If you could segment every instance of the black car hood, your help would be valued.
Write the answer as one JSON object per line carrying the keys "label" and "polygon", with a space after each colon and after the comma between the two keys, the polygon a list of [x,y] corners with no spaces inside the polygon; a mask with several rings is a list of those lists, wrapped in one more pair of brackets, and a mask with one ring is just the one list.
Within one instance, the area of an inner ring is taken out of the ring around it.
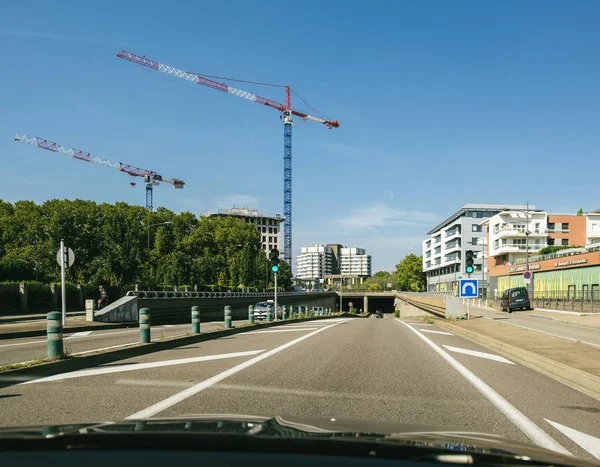
{"label": "black car hood", "polygon": [[593,464],[531,445],[518,442],[502,437],[485,433],[454,431],[445,431],[406,423],[335,419],[321,419],[293,416],[266,417],[250,415],[235,415],[203,414],[164,419],[150,419],[21,427],[0,427],[0,448],[7,439],[54,439],[62,437],[82,437],[109,434],[121,436],[166,433],[170,435],[209,434],[225,434],[258,438],[307,439],[321,442],[326,440],[375,443],[390,446],[411,446],[417,448],[431,448],[457,455],[461,453],[496,455],[522,461],[532,461],[558,465],[575,465],[588,466]]}

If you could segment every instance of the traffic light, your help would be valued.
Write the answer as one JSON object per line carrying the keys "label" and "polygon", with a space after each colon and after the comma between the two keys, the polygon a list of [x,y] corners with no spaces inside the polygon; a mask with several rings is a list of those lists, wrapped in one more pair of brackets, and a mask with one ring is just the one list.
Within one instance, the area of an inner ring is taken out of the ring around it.
{"label": "traffic light", "polygon": [[466,267],[465,272],[466,270],[466,273],[470,274],[474,272],[474,252],[471,250],[467,250],[465,253],[466,258],[465,259]]}
{"label": "traffic light", "polygon": [[271,271],[276,274],[279,270],[279,251],[275,249],[272,249],[269,254],[269,258],[271,266]]}

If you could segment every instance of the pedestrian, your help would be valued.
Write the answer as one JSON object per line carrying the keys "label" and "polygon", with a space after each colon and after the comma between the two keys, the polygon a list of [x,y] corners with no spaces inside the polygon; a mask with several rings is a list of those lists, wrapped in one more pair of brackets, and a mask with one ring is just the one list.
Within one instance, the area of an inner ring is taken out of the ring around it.
{"label": "pedestrian", "polygon": [[105,307],[108,303],[108,295],[105,289],[101,286],[100,287],[100,297],[102,308]]}

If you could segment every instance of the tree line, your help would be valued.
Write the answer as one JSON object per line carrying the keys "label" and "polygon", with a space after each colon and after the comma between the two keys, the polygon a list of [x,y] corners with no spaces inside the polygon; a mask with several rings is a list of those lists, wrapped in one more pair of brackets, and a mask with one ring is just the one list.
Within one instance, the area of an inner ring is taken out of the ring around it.
{"label": "tree line", "polygon": [[[61,278],[56,258],[61,239],[73,250],[76,259],[74,265],[66,271],[67,280],[76,284],[122,286],[131,286],[136,283],[146,287],[194,285],[214,285],[224,287],[250,287],[260,289],[272,287],[273,278],[269,268],[267,255],[260,247],[260,235],[254,225],[232,217],[199,217],[190,212],[176,213],[165,208],[158,208],[152,213],[140,206],[129,205],[125,203],[101,204],[86,200],[55,200],[39,204],[29,201],[6,202],[0,199],[0,281],[38,281],[46,283],[55,282]],[[278,277],[278,287],[291,288],[292,278],[290,266],[282,260]]]}

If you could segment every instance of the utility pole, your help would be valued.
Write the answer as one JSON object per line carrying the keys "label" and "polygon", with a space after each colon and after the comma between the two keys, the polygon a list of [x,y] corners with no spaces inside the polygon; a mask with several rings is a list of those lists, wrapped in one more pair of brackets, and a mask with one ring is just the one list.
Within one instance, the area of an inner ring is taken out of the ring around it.
{"label": "utility pole", "polygon": [[[528,238],[530,233],[529,230],[529,205],[527,201],[526,206],[526,227],[525,231],[526,239],[526,271],[529,271],[529,247]],[[530,295],[529,284],[526,284],[528,295]]]}

